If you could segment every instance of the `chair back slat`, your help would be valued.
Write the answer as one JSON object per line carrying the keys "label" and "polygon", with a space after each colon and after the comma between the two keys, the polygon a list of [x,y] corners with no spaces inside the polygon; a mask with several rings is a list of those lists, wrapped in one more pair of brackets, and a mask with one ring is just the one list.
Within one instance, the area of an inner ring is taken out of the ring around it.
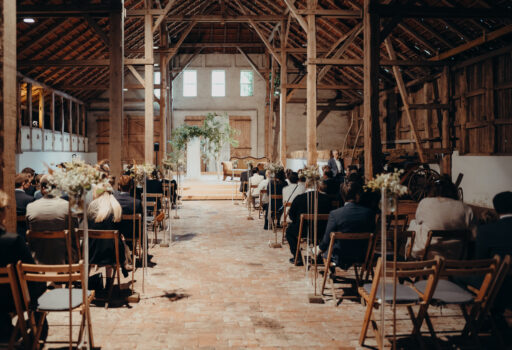
{"label": "chair back slat", "polygon": [[[450,241],[461,241],[461,246],[460,255],[458,256],[458,260],[462,260],[465,256],[467,249],[467,245],[471,236],[471,230],[429,230],[422,259],[427,258],[432,250],[432,245],[438,242],[437,240]],[[436,242],[433,242],[435,238]]]}
{"label": "chair back slat", "polygon": [[[67,259],[68,263],[73,261],[73,256],[71,246],[71,240],[70,235],[68,230],[58,231],[39,231],[27,230],[26,235],[26,239],[29,245],[33,244],[35,240],[53,240],[57,239],[64,240],[66,245]],[[79,258],[80,261],[80,255]]]}
{"label": "chair back slat", "polygon": [[27,345],[29,340],[28,337],[27,326],[24,315],[22,297],[18,283],[14,266],[9,264],[5,267],[0,267],[0,284],[9,285],[11,293],[12,299],[18,319],[17,324],[21,330],[21,334]]}
{"label": "chair back slat", "polygon": [[283,199],[283,196],[282,195],[272,194],[270,195],[271,199],[277,199],[275,200],[279,199]]}
{"label": "chair back slat", "polygon": [[[118,230],[93,230],[89,229],[88,231],[88,235],[90,239],[116,239],[116,241],[119,237],[119,233]],[[84,233],[82,229],[78,229],[77,231],[82,239],[84,234]]]}
{"label": "chair back slat", "polygon": [[[301,221],[310,221],[314,220],[315,216],[314,214],[301,214]],[[319,221],[327,221],[329,217],[329,214],[316,214],[318,222]]]}

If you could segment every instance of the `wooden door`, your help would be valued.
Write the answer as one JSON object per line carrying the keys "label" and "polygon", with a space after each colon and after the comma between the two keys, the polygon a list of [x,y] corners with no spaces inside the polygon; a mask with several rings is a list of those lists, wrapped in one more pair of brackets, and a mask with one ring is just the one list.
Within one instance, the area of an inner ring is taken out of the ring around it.
{"label": "wooden door", "polygon": [[251,118],[248,116],[230,116],[229,118],[230,126],[240,132],[234,137],[238,142],[238,146],[236,147],[231,146],[231,150],[230,151],[231,157],[242,157],[251,156],[252,147],[251,146]]}
{"label": "wooden door", "polygon": [[[186,125],[202,127],[205,119],[207,117],[203,116],[186,116],[184,121]],[[200,168],[202,172],[206,172],[207,170],[207,166],[204,162],[202,157],[201,156],[201,161]]]}

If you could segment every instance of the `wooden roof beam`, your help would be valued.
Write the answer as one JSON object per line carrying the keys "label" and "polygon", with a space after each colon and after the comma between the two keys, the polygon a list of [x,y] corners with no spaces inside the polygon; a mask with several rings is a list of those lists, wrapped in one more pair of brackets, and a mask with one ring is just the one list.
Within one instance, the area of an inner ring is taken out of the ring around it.
{"label": "wooden roof beam", "polygon": [[175,2],[175,0],[169,0],[169,1],[165,7],[162,11],[163,12],[159,15],[152,28],[152,33],[155,33],[164,19],[170,10],[172,6]]}
{"label": "wooden roof beam", "polygon": [[265,80],[264,76],[263,75],[260,71],[259,69],[249,56],[239,47],[237,47],[238,50],[247,61],[250,65],[256,72],[260,77],[261,79]]}
{"label": "wooden roof beam", "polygon": [[108,48],[110,43],[109,39],[107,35],[98,24],[95,19],[90,16],[91,15],[86,14],[84,17],[88,24],[99,37],[106,46]]}
{"label": "wooden roof beam", "polygon": [[292,14],[296,19],[306,34],[308,30],[308,26],[307,22],[302,15],[299,14],[297,9],[294,4],[295,1],[289,0],[283,0],[289,9]]}
{"label": "wooden roof beam", "polygon": [[96,17],[107,17],[110,15],[111,9],[109,5],[88,4],[84,2],[83,4],[76,3],[72,5],[52,5],[48,4],[42,5],[25,5],[17,6],[16,16],[20,17],[67,17],[82,17],[86,14]]}
{"label": "wooden roof beam", "polygon": [[512,10],[504,8],[493,8],[461,7],[449,7],[427,6],[419,6],[403,5],[399,4],[395,5],[387,5],[375,4],[370,8],[370,12],[377,14],[382,17],[389,17],[400,16],[406,18],[479,18],[512,18]]}

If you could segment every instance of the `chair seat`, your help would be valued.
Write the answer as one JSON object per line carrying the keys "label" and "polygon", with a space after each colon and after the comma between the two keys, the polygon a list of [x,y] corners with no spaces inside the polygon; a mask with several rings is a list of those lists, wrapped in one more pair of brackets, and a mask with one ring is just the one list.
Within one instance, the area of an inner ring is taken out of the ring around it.
{"label": "chair seat", "polygon": [[[406,285],[401,284],[397,284],[396,293],[396,303],[412,303],[419,302],[420,298],[417,292],[410,287]],[[393,303],[393,283],[386,283],[385,294],[385,299],[386,303]],[[366,293],[370,296],[372,285],[372,283],[367,283],[363,285],[363,287]],[[379,289],[376,296],[382,295],[381,287],[379,284]],[[377,302],[382,304],[382,298],[378,297]]]}
{"label": "chair seat", "polygon": [[[448,280],[440,279],[437,285],[432,298],[435,302],[450,304],[463,304],[468,303],[474,300],[474,295],[465,289],[454,283]],[[423,292],[425,289],[427,283],[426,279],[415,283],[415,287],[420,291]]]}
{"label": "chair seat", "polygon": [[[38,310],[43,311],[60,311],[69,310],[69,288],[58,288],[56,289],[49,290],[42,295],[38,299]],[[71,308],[75,308],[81,305],[83,301],[82,289],[73,288],[71,291],[72,296],[71,301]],[[91,295],[91,291],[88,291],[87,295],[88,297]]]}

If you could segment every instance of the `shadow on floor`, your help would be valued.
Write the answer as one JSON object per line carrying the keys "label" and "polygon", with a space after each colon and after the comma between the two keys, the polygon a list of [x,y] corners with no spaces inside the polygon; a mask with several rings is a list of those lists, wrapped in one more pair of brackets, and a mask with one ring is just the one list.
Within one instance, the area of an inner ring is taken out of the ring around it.
{"label": "shadow on floor", "polygon": [[173,242],[182,241],[189,241],[193,239],[193,238],[198,235],[195,233],[186,233],[182,235],[173,235]]}

